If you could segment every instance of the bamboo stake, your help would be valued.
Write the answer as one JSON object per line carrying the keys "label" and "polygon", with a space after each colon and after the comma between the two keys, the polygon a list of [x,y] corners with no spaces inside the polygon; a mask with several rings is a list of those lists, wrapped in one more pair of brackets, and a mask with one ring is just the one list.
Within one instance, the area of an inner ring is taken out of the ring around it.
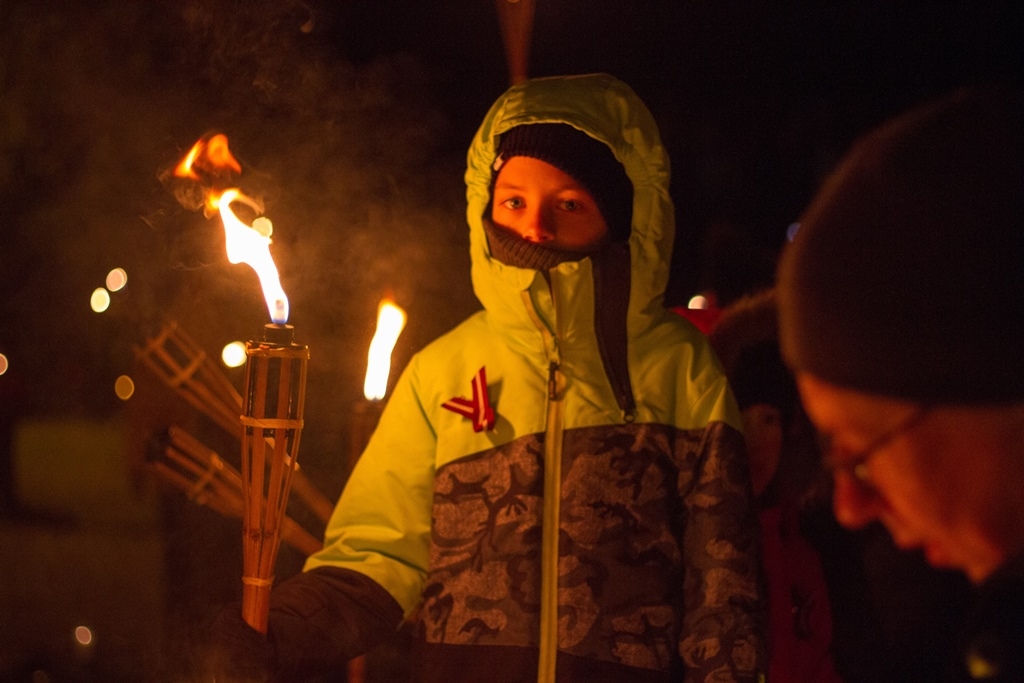
{"label": "bamboo stake", "polygon": [[[242,474],[243,478],[243,619],[259,632],[266,632],[266,621],[269,614],[269,604],[267,604],[267,618],[262,611],[261,594],[268,592],[274,577],[260,576],[260,556],[263,546],[264,521],[263,517],[264,499],[265,447],[246,448],[247,439],[243,438]],[[265,406],[267,375],[266,364],[256,361],[259,368],[255,373],[254,405]],[[248,438],[261,445],[264,440],[263,428],[258,420],[251,425],[246,425],[243,414],[243,425],[251,427],[243,433],[252,435]],[[249,387],[253,374],[247,372],[246,395],[249,395]]]}
{"label": "bamboo stake", "polygon": [[[241,439],[239,416],[242,412],[242,398],[231,382],[195,341],[174,321],[168,321],[158,334],[141,347],[136,347],[136,356],[171,388],[192,406],[237,439]],[[292,487],[296,495],[325,525],[329,520],[335,506],[309,480],[297,466],[292,476]],[[273,440],[268,438],[267,448],[274,449]]]}
{"label": "bamboo stake", "polygon": [[[167,430],[166,441],[159,452],[151,453],[149,467],[158,478],[183,492],[189,500],[225,516],[241,519],[243,515],[242,476],[236,469],[186,431],[175,426]],[[283,516],[281,526],[281,540],[308,557],[322,548],[322,543],[310,534],[290,517]]]}
{"label": "bamboo stake", "polygon": [[535,9],[535,0],[496,0],[496,5],[509,73],[510,83],[514,85],[521,83],[528,78],[528,66]]}

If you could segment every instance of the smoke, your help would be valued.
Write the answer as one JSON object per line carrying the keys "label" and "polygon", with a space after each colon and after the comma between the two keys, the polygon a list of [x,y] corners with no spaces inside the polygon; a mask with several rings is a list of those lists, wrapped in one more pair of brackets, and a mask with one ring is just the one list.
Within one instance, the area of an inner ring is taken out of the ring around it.
{"label": "smoke", "polygon": [[[331,17],[310,4],[291,2],[206,2],[43,6],[15,2],[5,26],[0,174],[10,232],[3,258],[4,320],[31,320],[26,348],[58,344],[68,332],[102,355],[111,331],[90,340],[92,314],[80,304],[110,266],[125,266],[133,280],[121,308],[119,336],[143,336],[164,317],[173,317],[210,344],[249,334],[263,323],[251,274],[225,261],[220,223],[195,212],[198,196],[187,209],[158,179],[204,132],[224,131],[244,169],[244,192],[261,200],[275,226],[273,251],[301,338],[312,346],[320,368],[343,373],[334,380],[345,387],[361,387],[361,368],[354,362],[370,339],[378,299],[391,293],[411,316],[399,354],[438,335],[477,306],[470,292],[461,180],[465,140],[455,140],[436,96],[438,75],[401,53],[359,65],[346,62],[328,38]],[[40,296],[64,312],[47,320],[33,314]],[[35,254],[37,268],[17,265],[23,253]]]}
{"label": "smoke", "polygon": [[[201,135],[213,130],[225,133],[241,166],[240,189],[261,201],[274,225],[272,253],[290,301],[296,340],[311,349],[301,461],[309,477],[330,497],[342,489],[350,407],[359,398],[379,300],[388,295],[407,311],[410,320],[395,350],[393,378],[414,351],[478,308],[470,284],[462,179],[466,139],[454,139],[452,126],[437,97],[440,75],[408,55],[392,54],[359,64],[346,61],[328,31],[334,18],[321,6],[296,2],[161,1],[146,3],[38,3],[25,0],[5,4],[0,40],[0,187],[5,225],[0,260],[0,345],[32,396],[17,408],[26,414],[115,417],[126,408],[114,398],[113,380],[134,367],[134,347],[145,342],[166,319],[174,319],[213,356],[229,341],[256,337],[268,318],[257,278],[247,266],[227,263],[219,217],[206,218],[193,191],[160,180]],[[167,530],[169,549],[198,558],[175,579],[235,588],[236,575],[223,553],[224,538],[237,539],[235,521],[218,530],[193,527],[195,515],[174,511]],[[175,632],[219,597],[177,585],[179,622],[168,626],[167,653],[189,650],[180,641],[201,642],[194,632]],[[102,316],[88,309],[89,295],[112,267],[124,267],[130,280]],[[229,564],[228,581],[198,557]],[[281,578],[300,566],[294,562],[279,571]],[[129,402],[127,411],[153,411]],[[148,386],[149,394],[170,390]]]}

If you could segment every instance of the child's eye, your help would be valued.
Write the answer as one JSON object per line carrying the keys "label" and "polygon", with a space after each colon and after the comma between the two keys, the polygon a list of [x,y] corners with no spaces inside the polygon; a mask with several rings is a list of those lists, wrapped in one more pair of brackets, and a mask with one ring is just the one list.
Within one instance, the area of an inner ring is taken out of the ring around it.
{"label": "child's eye", "polygon": [[500,204],[507,209],[513,210],[522,208],[524,204],[522,199],[518,197],[512,197],[505,200],[500,203]]}
{"label": "child's eye", "polygon": [[574,211],[578,209],[580,205],[578,201],[573,199],[566,199],[561,202],[561,209],[568,211]]}

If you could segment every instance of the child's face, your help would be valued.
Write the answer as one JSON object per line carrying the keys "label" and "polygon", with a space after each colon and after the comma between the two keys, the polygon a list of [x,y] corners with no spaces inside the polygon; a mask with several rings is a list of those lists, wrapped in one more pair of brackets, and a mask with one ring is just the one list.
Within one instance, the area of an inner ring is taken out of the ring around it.
{"label": "child's face", "polygon": [[755,495],[760,495],[772,480],[777,472],[781,456],[783,440],[782,418],[779,409],[769,404],[760,403],[749,406],[741,412],[748,454],[750,462],[751,476]]}
{"label": "child's face", "polygon": [[608,227],[592,196],[570,176],[551,164],[531,157],[516,156],[508,159],[501,168],[495,185],[492,212],[492,220],[496,225],[514,232],[525,240],[568,251],[590,251],[605,239],[608,233]]}

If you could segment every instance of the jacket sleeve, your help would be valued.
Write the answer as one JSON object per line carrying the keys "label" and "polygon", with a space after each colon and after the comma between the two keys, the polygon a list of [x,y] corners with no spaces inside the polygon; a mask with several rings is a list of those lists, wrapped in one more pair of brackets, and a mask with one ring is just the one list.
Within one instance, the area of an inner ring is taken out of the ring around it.
{"label": "jacket sleeve", "polygon": [[688,670],[688,681],[730,681],[755,683],[767,668],[766,647],[767,615],[760,564],[758,526],[742,433],[723,422],[710,422],[701,433],[693,434],[691,454],[692,470],[683,474],[681,484],[686,516],[684,535],[684,580],[685,610],[679,650]]}
{"label": "jacket sleeve", "polygon": [[434,469],[437,438],[416,391],[416,357],[399,379],[377,427],[347,482],[326,529],[324,548],[307,559],[304,569],[309,571],[322,567],[344,568],[365,576],[380,586],[398,603],[405,614],[410,614],[418,602],[429,561],[430,536]]}

